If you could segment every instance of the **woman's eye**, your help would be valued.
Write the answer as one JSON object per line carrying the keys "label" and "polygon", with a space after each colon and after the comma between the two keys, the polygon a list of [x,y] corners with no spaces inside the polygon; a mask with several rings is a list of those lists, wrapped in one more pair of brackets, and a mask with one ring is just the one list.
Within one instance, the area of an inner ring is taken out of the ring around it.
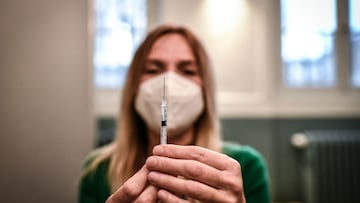
{"label": "woman's eye", "polygon": [[159,73],[159,70],[157,69],[152,68],[150,69],[146,69],[145,72],[147,74],[155,74]]}
{"label": "woman's eye", "polygon": [[183,74],[190,76],[196,75],[198,73],[196,71],[188,69],[184,70],[183,69]]}

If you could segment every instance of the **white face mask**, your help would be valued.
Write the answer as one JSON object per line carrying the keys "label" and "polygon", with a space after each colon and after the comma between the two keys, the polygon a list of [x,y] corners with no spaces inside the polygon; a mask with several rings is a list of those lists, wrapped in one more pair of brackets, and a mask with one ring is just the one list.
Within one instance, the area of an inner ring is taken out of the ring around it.
{"label": "white face mask", "polygon": [[161,112],[160,108],[163,95],[164,74],[166,78],[166,88],[167,110],[167,122],[168,138],[175,137],[182,134],[194,124],[204,110],[204,101],[201,87],[196,83],[177,74],[172,72],[166,72],[166,73],[147,80],[142,83],[139,88],[135,103],[135,108],[152,132],[160,133]]}

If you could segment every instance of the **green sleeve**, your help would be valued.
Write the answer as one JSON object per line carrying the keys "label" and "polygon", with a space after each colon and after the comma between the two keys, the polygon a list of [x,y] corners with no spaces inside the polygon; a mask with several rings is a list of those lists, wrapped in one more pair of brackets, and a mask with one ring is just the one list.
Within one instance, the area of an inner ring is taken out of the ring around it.
{"label": "green sleeve", "polygon": [[95,169],[90,171],[86,171],[89,164],[90,166],[91,160],[86,161],[84,169],[85,173],[82,177],[80,181],[78,197],[78,202],[81,203],[104,203],[109,195],[110,195],[110,190],[107,178],[108,161],[104,161],[99,164]]}
{"label": "green sleeve", "polygon": [[99,202],[97,197],[95,189],[95,185],[94,176],[91,176],[93,175],[89,173],[82,177],[80,184],[78,200],[79,203],[95,203]]}
{"label": "green sleeve", "polygon": [[267,169],[264,161],[260,153],[253,148],[248,146],[243,146],[234,144],[228,145],[230,144],[224,146],[223,150],[225,154],[235,159],[240,163],[242,172],[243,179],[243,183],[244,191],[247,203],[270,203],[270,194],[268,176]]}

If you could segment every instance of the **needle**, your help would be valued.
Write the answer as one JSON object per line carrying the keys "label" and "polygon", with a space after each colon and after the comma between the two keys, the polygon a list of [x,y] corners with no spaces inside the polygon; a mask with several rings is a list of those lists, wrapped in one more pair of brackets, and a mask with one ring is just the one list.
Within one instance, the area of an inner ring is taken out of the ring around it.
{"label": "needle", "polygon": [[164,75],[163,86],[163,95],[161,105],[161,123],[160,140],[160,144],[166,144],[167,142],[167,110],[166,93],[166,79]]}

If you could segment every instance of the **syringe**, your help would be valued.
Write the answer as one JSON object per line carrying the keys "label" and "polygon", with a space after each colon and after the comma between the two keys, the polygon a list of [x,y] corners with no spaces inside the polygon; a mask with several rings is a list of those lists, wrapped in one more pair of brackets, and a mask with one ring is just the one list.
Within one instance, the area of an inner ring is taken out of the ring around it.
{"label": "syringe", "polygon": [[160,144],[166,144],[167,142],[167,110],[166,93],[166,79],[164,75],[163,91],[163,95],[161,105],[161,121],[160,138]]}

